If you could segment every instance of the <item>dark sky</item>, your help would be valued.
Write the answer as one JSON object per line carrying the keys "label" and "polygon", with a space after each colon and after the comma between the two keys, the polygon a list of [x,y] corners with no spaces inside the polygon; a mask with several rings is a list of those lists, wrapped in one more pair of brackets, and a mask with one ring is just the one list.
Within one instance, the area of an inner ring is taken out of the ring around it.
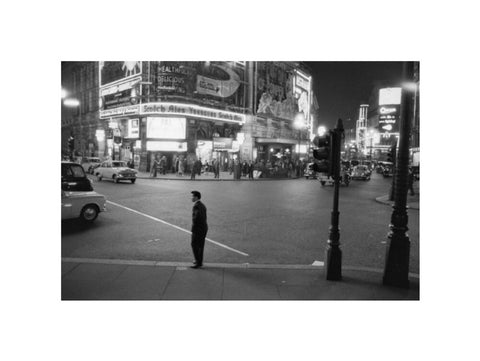
{"label": "dark sky", "polygon": [[307,62],[313,71],[314,92],[315,92],[319,107],[319,125],[323,125],[329,128],[334,127],[337,119],[342,118],[345,128],[354,128],[358,116],[360,104],[368,104],[369,98],[376,81],[387,81],[395,85],[401,80],[402,70],[402,62]]}

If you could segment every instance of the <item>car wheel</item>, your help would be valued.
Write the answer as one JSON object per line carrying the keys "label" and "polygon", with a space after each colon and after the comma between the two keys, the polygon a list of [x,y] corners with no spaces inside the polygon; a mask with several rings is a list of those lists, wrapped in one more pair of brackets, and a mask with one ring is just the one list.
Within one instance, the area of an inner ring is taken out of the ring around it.
{"label": "car wheel", "polygon": [[97,181],[101,181],[102,180],[102,176],[98,173],[96,174],[97,180]]}
{"label": "car wheel", "polygon": [[308,181],[309,177],[310,176],[305,176],[305,180],[306,178]]}
{"label": "car wheel", "polygon": [[120,182],[119,181],[118,177],[115,175],[113,175],[113,181],[116,183]]}
{"label": "car wheel", "polygon": [[324,181],[320,181],[321,185],[324,186],[326,182]]}
{"label": "car wheel", "polygon": [[136,180],[137,179],[131,179],[131,183],[134,184]]}
{"label": "car wheel", "polygon": [[83,207],[83,208],[80,215],[81,220],[85,222],[90,223],[94,221],[97,217],[99,212],[98,206],[91,204]]}

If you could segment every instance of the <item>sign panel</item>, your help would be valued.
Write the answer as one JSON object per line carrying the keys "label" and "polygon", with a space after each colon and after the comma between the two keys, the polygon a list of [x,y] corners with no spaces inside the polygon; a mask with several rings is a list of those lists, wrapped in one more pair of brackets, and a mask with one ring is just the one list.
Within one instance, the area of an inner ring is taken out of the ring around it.
{"label": "sign panel", "polygon": [[186,104],[161,102],[157,103],[150,103],[142,104],[140,110],[140,114],[152,114],[175,115],[180,115],[198,118],[226,121],[227,122],[244,123],[246,116],[243,114],[209,108]]}
{"label": "sign panel", "polygon": [[379,121],[378,122],[378,128],[379,132],[383,133],[388,132],[390,133],[398,131],[398,123],[400,107],[399,105],[383,105],[379,107],[378,112]]}
{"label": "sign panel", "polygon": [[139,114],[139,109],[140,111],[139,105],[131,105],[133,106],[128,106],[109,109],[100,111],[100,118],[107,118],[121,116],[136,114]]}
{"label": "sign panel", "polygon": [[401,104],[401,89],[400,87],[397,87],[393,88],[383,88],[379,90],[379,105],[397,105]]}
{"label": "sign panel", "polygon": [[187,142],[164,141],[147,141],[146,144],[147,151],[167,151],[186,152],[187,150]]}
{"label": "sign panel", "polygon": [[128,125],[127,138],[131,138],[135,139],[139,138],[139,119],[128,119]]}
{"label": "sign panel", "polygon": [[233,139],[231,138],[230,138],[217,137],[213,138],[213,149],[216,150],[228,150],[232,149]]}
{"label": "sign panel", "polygon": [[162,117],[147,117],[147,138],[177,139],[185,139],[186,135],[186,118]]}

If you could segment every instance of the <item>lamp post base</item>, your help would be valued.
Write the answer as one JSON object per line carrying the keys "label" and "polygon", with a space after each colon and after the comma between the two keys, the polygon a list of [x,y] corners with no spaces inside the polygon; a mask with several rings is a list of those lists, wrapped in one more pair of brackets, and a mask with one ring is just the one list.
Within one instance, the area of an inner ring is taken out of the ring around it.
{"label": "lamp post base", "polygon": [[409,288],[409,278],[408,280],[409,264],[410,242],[408,236],[401,235],[397,235],[392,232],[388,237],[389,239],[387,244],[386,259],[383,280],[383,284],[386,285],[405,288]]}
{"label": "lamp post base", "polygon": [[342,253],[339,246],[333,246],[329,244],[326,249],[325,253],[326,267],[325,265],[326,275],[326,279],[335,281],[342,279],[341,269],[342,259]]}

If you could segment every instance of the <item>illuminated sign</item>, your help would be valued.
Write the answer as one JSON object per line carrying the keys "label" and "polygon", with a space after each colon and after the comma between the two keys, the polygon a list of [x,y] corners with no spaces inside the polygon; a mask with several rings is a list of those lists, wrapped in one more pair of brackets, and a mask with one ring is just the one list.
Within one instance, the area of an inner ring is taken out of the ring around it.
{"label": "illuminated sign", "polygon": [[307,122],[309,122],[310,116],[311,92],[311,77],[307,76],[300,72],[301,71],[295,70],[295,94],[297,95],[298,111],[303,113]]}
{"label": "illuminated sign", "polygon": [[147,138],[177,139],[185,139],[186,133],[186,118],[160,117],[147,117]]}
{"label": "illuminated sign", "polygon": [[401,89],[402,88],[399,87],[395,88],[383,88],[379,90],[379,105],[394,105],[401,104]]}
{"label": "illuminated sign", "polygon": [[388,132],[394,132],[398,131],[398,116],[400,108],[400,105],[391,104],[385,105],[380,107],[378,111],[378,128],[379,132],[383,133]]}
{"label": "illuminated sign", "polygon": [[396,113],[397,109],[394,107],[381,107],[379,111],[381,115],[382,114],[387,114]]}
{"label": "illuminated sign", "polygon": [[134,138],[134,139],[139,137],[139,119],[129,119],[128,122],[128,133],[127,138]]}
{"label": "illuminated sign", "polygon": [[167,151],[186,152],[187,150],[187,142],[164,141],[163,141],[147,141],[146,143],[146,147],[147,151]]}
{"label": "illuminated sign", "polygon": [[163,103],[150,103],[142,104],[140,110],[140,114],[150,114],[173,115],[179,115],[192,117],[206,119],[218,120],[236,123],[245,123],[245,115],[243,114],[220,110],[185,104],[161,102]]}
{"label": "illuminated sign", "polygon": [[233,139],[231,138],[230,138],[217,137],[213,138],[213,149],[216,150],[228,150],[232,149]]}
{"label": "illuminated sign", "polygon": [[100,118],[108,118],[117,116],[121,116],[134,114],[138,114],[140,109],[139,110],[139,105],[133,105],[131,106],[119,107],[111,109],[105,110],[101,110],[100,113]]}

